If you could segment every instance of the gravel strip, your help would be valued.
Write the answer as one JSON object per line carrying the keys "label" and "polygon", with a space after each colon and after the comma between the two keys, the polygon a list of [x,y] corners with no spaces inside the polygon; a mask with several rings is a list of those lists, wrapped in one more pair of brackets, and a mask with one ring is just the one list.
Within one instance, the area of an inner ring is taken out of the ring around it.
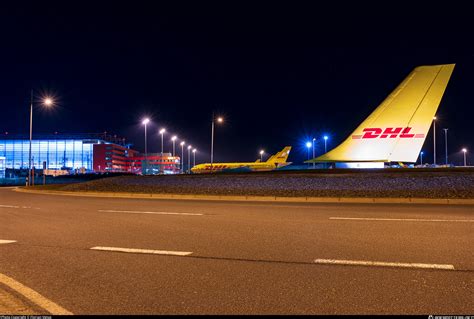
{"label": "gravel strip", "polygon": [[187,175],[161,176],[122,176],[103,179],[82,183],[62,186],[56,190],[67,191],[121,192],[134,193],[173,194],[233,195],[276,196],[294,197],[298,196],[319,197],[406,197],[429,198],[474,198],[474,171],[450,172],[423,172],[409,171],[404,173],[395,172],[389,173],[353,172],[332,174],[328,173],[286,173]]}

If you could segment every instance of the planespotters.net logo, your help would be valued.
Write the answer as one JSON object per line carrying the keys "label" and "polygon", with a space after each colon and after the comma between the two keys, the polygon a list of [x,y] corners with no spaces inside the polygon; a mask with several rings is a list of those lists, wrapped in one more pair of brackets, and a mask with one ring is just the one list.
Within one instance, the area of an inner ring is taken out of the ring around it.
{"label": "planespotters.net logo", "polygon": [[384,129],[382,128],[363,128],[364,135],[352,135],[352,139],[369,139],[382,138],[380,139],[389,138],[424,138],[426,134],[415,134],[410,132],[412,128],[410,127],[388,127]]}

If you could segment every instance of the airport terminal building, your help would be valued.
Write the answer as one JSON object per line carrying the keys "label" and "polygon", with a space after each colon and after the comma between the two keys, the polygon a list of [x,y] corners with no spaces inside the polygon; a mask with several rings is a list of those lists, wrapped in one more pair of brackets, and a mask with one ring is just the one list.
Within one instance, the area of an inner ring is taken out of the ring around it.
{"label": "airport terminal building", "polygon": [[[101,134],[63,134],[35,135],[32,141],[32,167],[37,170],[45,169],[49,172],[61,171],[70,173],[115,172],[142,174],[142,167],[148,168],[148,173],[178,173],[180,166],[180,158],[167,153],[158,156],[148,157],[148,166],[143,162],[145,157],[137,151],[130,148],[130,144],[125,144],[125,140],[101,132]],[[0,137],[0,176],[5,175],[5,170],[18,171],[27,170],[29,166],[29,150],[30,144],[29,137],[22,135],[13,135],[5,134]],[[160,164],[157,171],[156,163]],[[156,169],[150,169],[151,164]]]}

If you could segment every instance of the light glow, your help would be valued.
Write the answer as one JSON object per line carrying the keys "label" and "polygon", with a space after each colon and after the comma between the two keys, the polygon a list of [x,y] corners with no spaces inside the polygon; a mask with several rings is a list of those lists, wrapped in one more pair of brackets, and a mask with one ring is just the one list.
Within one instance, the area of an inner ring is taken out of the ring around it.
{"label": "light glow", "polygon": [[53,100],[51,98],[47,97],[48,98],[45,98],[43,102],[45,106],[49,106],[48,107],[53,105]]}
{"label": "light glow", "polygon": [[149,123],[150,122],[149,118],[145,118],[142,122],[143,125],[145,125]]}
{"label": "light glow", "polygon": [[312,145],[311,142],[307,142],[306,145],[307,148],[311,148]]}
{"label": "light glow", "polygon": [[165,128],[162,128],[159,132],[160,134],[164,134],[166,132]]}
{"label": "light glow", "polygon": [[223,118],[222,117],[218,117],[217,120],[217,122],[222,123],[223,122]]}
{"label": "light glow", "polygon": [[170,139],[173,141],[175,141],[177,138],[177,136],[174,136]]}
{"label": "light glow", "polygon": [[466,150],[468,149],[464,148],[463,147],[462,152],[466,153],[468,151]]}

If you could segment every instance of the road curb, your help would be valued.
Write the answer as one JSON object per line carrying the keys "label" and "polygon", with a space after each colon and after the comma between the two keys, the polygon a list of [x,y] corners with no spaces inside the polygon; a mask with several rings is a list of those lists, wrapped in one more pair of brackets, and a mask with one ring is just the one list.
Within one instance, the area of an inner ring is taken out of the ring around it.
{"label": "road curb", "polygon": [[462,205],[474,205],[474,199],[443,199],[421,198],[376,198],[354,197],[288,197],[266,196],[245,196],[223,195],[203,195],[181,194],[156,194],[134,193],[91,192],[74,192],[42,190],[34,190],[18,187],[13,191],[29,193],[55,195],[89,197],[116,198],[154,199],[204,200],[209,201],[250,201],[273,202],[286,202],[309,203],[365,203],[388,204],[439,204]]}

